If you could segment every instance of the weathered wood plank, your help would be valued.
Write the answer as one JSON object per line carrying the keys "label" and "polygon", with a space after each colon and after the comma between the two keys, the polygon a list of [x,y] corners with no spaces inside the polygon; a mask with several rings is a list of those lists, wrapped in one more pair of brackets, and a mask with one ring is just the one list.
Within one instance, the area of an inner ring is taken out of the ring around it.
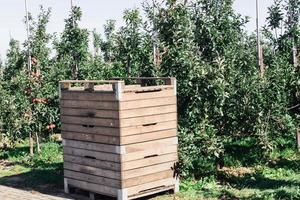
{"label": "weathered wood plank", "polygon": [[174,92],[172,87],[162,88],[158,88],[158,90],[149,91],[145,90],[143,92],[143,87],[141,87],[137,88],[131,89],[130,88],[131,92],[126,92],[126,88],[122,97],[122,101],[130,101],[135,100],[148,99],[157,98],[174,96]]}
{"label": "weathered wood plank", "polygon": [[142,125],[145,126],[153,126],[153,125],[157,126],[159,122],[172,121],[177,120],[177,113],[167,113],[165,114],[156,115],[148,116],[131,118],[118,120],[116,119],[99,118],[89,117],[70,116],[66,116],[62,115],[61,118],[62,123],[72,124],[85,125],[99,126],[110,127],[126,127]]}
{"label": "weathered wood plank", "polygon": [[115,145],[111,145],[98,143],[82,141],[70,140],[65,140],[63,141],[64,147],[70,147],[82,149],[94,151],[107,152],[107,153],[120,154],[120,147]]}
{"label": "weathered wood plank", "polygon": [[68,184],[74,187],[75,187],[89,191],[101,194],[110,196],[115,197],[117,196],[118,189],[115,188],[102,185],[101,187],[97,184],[87,182],[83,181],[75,180],[76,179],[67,178],[67,180]]}
{"label": "weathered wood plank", "polygon": [[95,91],[91,92],[83,91],[70,91],[66,90],[61,92],[61,99],[64,100],[75,100],[94,101],[117,101],[115,95],[111,89],[111,92],[103,92]]}
{"label": "weathered wood plank", "polygon": [[174,185],[169,186],[163,187],[162,187],[151,190],[145,191],[147,192],[142,192],[138,194],[129,196],[128,199],[129,200],[136,199],[144,197],[149,196],[154,194],[158,194],[159,193],[168,191],[173,190],[174,190]]}
{"label": "weathered wood plank", "polygon": [[164,114],[147,116],[124,119],[121,119],[120,122],[120,127],[125,127],[136,126],[140,125],[147,126],[153,125],[157,126],[159,122],[172,121],[177,120],[177,113],[175,112],[171,113],[168,113]]}
{"label": "weathered wood plank", "polygon": [[122,180],[128,179],[136,177],[143,176],[149,174],[155,173],[172,169],[172,167],[174,167],[175,162],[166,162],[168,163],[163,163],[155,165],[140,168],[124,171],[122,171],[121,177],[122,175]]}
{"label": "weathered wood plank", "polygon": [[104,127],[91,126],[85,125],[81,125],[69,124],[63,123],[61,127],[63,133],[66,132],[75,132],[84,133],[95,134],[113,136],[119,136],[119,130],[118,128]]}
{"label": "weathered wood plank", "polygon": [[128,196],[137,194],[142,193],[156,189],[165,187],[175,185],[175,181],[174,178],[167,178],[169,179],[164,179],[156,181],[150,182],[140,185],[135,186],[128,188],[127,187]]}
{"label": "weathered wood plank", "polygon": [[112,179],[104,177],[92,175],[84,173],[77,172],[64,169],[64,176],[65,178],[69,178],[74,179],[91,183],[93,183],[98,184],[101,188],[104,184],[104,186],[107,186],[115,188],[121,188],[121,180]]}
{"label": "weathered wood plank", "polygon": [[120,119],[130,118],[137,117],[155,115],[177,112],[176,106],[175,104],[173,105],[167,105],[163,106],[151,107],[135,109],[119,111],[120,115]]}
{"label": "weathered wood plank", "polygon": [[120,143],[121,145],[130,144],[136,143],[149,141],[156,140],[164,138],[168,138],[177,136],[177,129],[168,129],[170,130],[165,130],[161,131],[151,132],[143,134],[133,135],[125,136],[120,138]]}
{"label": "weathered wood plank", "polygon": [[118,119],[119,117],[119,113],[118,111],[108,110],[104,110],[86,109],[62,108],[60,109],[61,115],[70,116],[77,116],[88,117],[105,118]]}
{"label": "weathered wood plank", "polygon": [[122,167],[121,168],[126,171],[127,170],[135,169],[144,167],[159,164],[174,161],[172,162],[176,162],[178,159],[177,152],[173,152],[175,153],[170,153],[153,157],[140,159],[138,160],[129,161],[121,163]]}
{"label": "weathered wood plank", "polygon": [[174,96],[169,96],[171,97],[156,98],[152,99],[148,99],[129,101],[124,101],[126,102],[121,101],[120,103],[119,110],[124,110],[142,108],[151,107],[167,105],[172,105],[176,104],[176,97]]}
{"label": "weathered wood plank", "polygon": [[62,123],[72,124],[85,125],[91,126],[110,127],[119,127],[119,120],[115,119],[98,118],[90,117],[86,117],[68,116],[61,116],[61,119]]}
{"label": "weathered wood plank", "polygon": [[64,169],[70,170],[93,175],[115,179],[120,180],[121,176],[120,172],[98,168],[93,167],[89,166],[81,165],[73,163],[68,162],[64,162]]}
{"label": "weathered wood plank", "polygon": [[134,126],[130,127],[120,128],[120,135],[123,136],[133,135],[146,133],[151,132],[160,131],[162,130],[175,129],[177,128],[177,121],[169,121],[165,122],[160,122],[153,126],[142,126],[144,125]]}
{"label": "weathered wood plank", "polygon": [[139,143],[127,145],[124,146],[125,152],[126,153],[130,153],[140,151],[144,151],[148,149],[162,148],[166,146],[175,145],[179,144],[178,143],[178,138],[176,137],[171,137],[173,138],[168,138],[157,140],[146,142]]}
{"label": "weathered wood plank", "polygon": [[173,173],[175,173],[171,170],[167,170],[167,171],[160,172],[147,175],[133,178],[124,180],[122,182],[122,188],[127,188],[135,186],[140,185],[151,182],[159,180],[173,178]]}
{"label": "weathered wood plank", "polygon": [[177,145],[170,145],[172,146],[167,146],[159,148],[152,149],[148,149],[144,151],[140,151],[126,154],[122,154],[121,157],[121,163],[122,163],[134,160],[142,159],[151,157],[158,156],[166,154],[173,153],[177,152]]}
{"label": "weathered wood plank", "polygon": [[72,132],[62,131],[62,138],[65,139],[75,140],[84,141],[94,142],[98,143],[109,144],[116,144],[116,145],[120,144],[120,138],[118,137],[95,134],[83,133]]}
{"label": "weathered wood plank", "polygon": [[92,159],[107,161],[115,162],[120,163],[120,155],[116,154],[106,153],[105,152],[93,151],[81,149],[70,147],[64,147],[63,152],[64,150],[64,154],[68,155],[79,156]]}
{"label": "weathered wood plank", "polygon": [[64,161],[66,162],[73,163],[81,165],[94,167],[104,169],[115,171],[120,171],[121,169],[121,164],[119,163],[107,161],[94,159],[86,158],[85,157],[69,155],[65,154],[64,157]]}
{"label": "weathered wood plank", "polygon": [[80,101],[76,100],[61,100],[60,102],[60,106],[63,108],[76,108],[91,109],[108,110],[117,110],[119,109],[119,105],[118,102],[100,101],[88,101],[84,100]]}

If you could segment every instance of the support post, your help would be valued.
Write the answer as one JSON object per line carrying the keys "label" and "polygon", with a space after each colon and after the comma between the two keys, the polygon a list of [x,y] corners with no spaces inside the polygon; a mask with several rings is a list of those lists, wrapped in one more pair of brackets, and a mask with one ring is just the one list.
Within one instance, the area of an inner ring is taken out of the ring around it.
{"label": "support post", "polygon": [[68,194],[70,193],[68,183],[66,178],[64,178],[64,192]]}
{"label": "support post", "polygon": [[117,200],[128,200],[128,193],[127,189],[122,189],[118,190]]}
{"label": "support post", "polygon": [[116,97],[116,99],[120,101],[122,98],[122,89],[124,85],[124,82],[122,81],[117,81],[117,82],[113,84],[113,89],[115,93]]}

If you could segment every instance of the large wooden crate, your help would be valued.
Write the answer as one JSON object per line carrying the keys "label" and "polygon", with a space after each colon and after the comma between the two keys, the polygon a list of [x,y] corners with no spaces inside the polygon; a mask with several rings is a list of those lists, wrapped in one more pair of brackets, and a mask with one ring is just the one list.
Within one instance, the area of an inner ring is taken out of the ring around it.
{"label": "large wooden crate", "polygon": [[172,189],[176,192],[178,188],[178,180],[174,171],[177,160],[177,119],[176,96],[176,80],[172,78],[132,78],[128,81],[135,84],[125,84],[127,80],[93,81],[60,81],[60,104],[64,153],[64,171],[65,191],[69,192],[70,186],[109,196],[116,197],[120,200],[132,199]]}

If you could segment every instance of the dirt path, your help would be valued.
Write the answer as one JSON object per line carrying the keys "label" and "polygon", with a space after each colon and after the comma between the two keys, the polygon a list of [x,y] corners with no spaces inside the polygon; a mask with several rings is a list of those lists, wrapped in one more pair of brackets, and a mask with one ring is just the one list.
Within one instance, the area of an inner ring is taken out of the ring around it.
{"label": "dirt path", "polygon": [[11,187],[0,185],[0,199],[3,200],[72,200],[69,198],[56,196],[46,195],[35,191],[31,191],[13,188]]}

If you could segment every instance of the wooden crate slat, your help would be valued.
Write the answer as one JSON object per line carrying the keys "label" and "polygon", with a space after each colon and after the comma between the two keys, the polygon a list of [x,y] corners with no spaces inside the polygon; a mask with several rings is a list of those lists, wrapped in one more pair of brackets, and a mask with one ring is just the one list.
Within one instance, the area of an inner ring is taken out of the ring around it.
{"label": "wooden crate slat", "polygon": [[86,126],[73,124],[69,124],[63,123],[61,127],[62,132],[75,132],[84,133],[95,134],[113,136],[118,136],[120,135],[119,130],[118,128],[104,127],[90,126]]}
{"label": "wooden crate slat", "polygon": [[170,185],[172,186],[169,186],[161,188],[157,188],[153,190],[148,190],[150,191],[140,193],[138,194],[132,195],[128,197],[128,200],[136,199],[148,196],[155,194],[160,194],[158,193],[165,192],[170,190],[174,190],[174,185]]}
{"label": "wooden crate slat", "polygon": [[158,123],[154,126],[146,126],[140,125],[133,127],[128,127],[120,128],[120,136],[127,136],[132,135],[143,134],[145,133],[158,131],[172,129],[176,129],[177,127],[177,121],[167,121],[165,122],[160,122]]}
{"label": "wooden crate slat", "polygon": [[92,109],[109,110],[117,110],[119,109],[119,105],[118,102],[113,102],[105,101],[107,102],[101,101],[89,101],[81,100],[83,101],[73,100],[61,100],[60,103],[61,107],[64,108],[75,108]]}
{"label": "wooden crate slat", "polygon": [[120,165],[122,165],[121,169],[125,171],[128,170],[135,169],[148,166],[154,165],[167,162],[172,162],[170,161],[176,162],[178,159],[177,152],[172,152],[174,153],[170,153],[161,155],[154,157],[147,158],[136,160],[124,162]]}
{"label": "wooden crate slat", "polygon": [[167,97],[151,99],[147,99],[131,101],[127,101],[123,102],[121,100],[119,110],[126,110],[140,108],[144,108],[158,106],[168,105],[172,105],[176,104],[176,97],[174,96],[170,96],[172,97]]}
{"label": "wooden crate slat", "polygon": [[142,117],[138,117],[125,119],[121,119],[120,122],[120,127],[126,127],[142,125],[144,126],[157,125],[159,125],[156,123],[168,121],[172,121],[177,120],[177,113],[175,112],[171,113],[169,113],[157,115],[146,116]]}
{"label": "wooden crate slat", "polygon": [[158,156],[171,153],[177,152],[177,145],[170,145],[172,146],[167,146],[159,148],[151,149],[150,149],[143,151],[135,152],[121,155],[121,162],[123,163],[129,161],[142,159],[151,157]]}
{"label": "wooden crate slat", "polygon": [[146,175],[163,171],[169,170],[173,168],[175,163],[176,162],[169,162],[165,163],[162,163],[155,165],[139,168],[125,171],[122,171],[121,177],[122,175],[122,180],[128,179],[132,178]]}
{"label": "wooden crate slat", "polygon": [[138,143],[127,145],[124,146],[125,152],[126,153],[130,153],[140,151],[144,151],[148,149],[160,148],[171,145],[176,145],[178,144],[178,140],[177,137],[171,137],[173,138],[168,138],[157,140],[146,142]]}
{"label": "wooden crate slat", "polygon": [[121,180],[112,179],[104,177],[92,175],[84,173],[77,172],[64,169],[64,176],[67,178],[75,179],[81,181],[89,182],[90,183],[94,183],[100,185],[100,186],[98,187],[107,186],[115,188],[120,188],[121,186]]}
{"label": "wooden crate slat", "polygon": [[149,182],[141,185],[135,186],[128,188],[127,187],[128,196],[129,196],[141,193],[146,192],[152,189],[155,189],[161,187],[163,188],[164,187],[175,185],[175,179],[173,178],[167,178],[169,179],[164,179],[152,182]]}
{"label": "wooden crate slat", "polygon": [[173,178],[173,176],[174,172],[171,170],[166,170],[168,171],[164,171],[147,175],[142,176],[129,179],[124,180],[122,183],[122,188],[127,188],[135,186],[144,184],[148,182],[158,181],[159,180]]}
{"label": "wooden crate slat", "polygon": [[118,172],[110,170],[103,169],[94,167],[82,165],[76,164],[74,163],[64,162],[64,169],[70,170],[93,175],[115,179],[120,180],[121,176],[120,172]]}
{"label": "wooden crate slat", "polygon": [[123,119],[137,117],[146,116],[163,114],[168,113],[172,113],[177,111],[176,106],[177,105],[166,105],[164,106],[160,106],[143,108],[127,110],[120,111],[120,119]]}
{"label": "wooden crate slat", "polygon": [[87,182],[73,179],[69,178],[66,178],[68,185],[82,189],[93,192],[101,194],[110,196],[115,197],[117,196],[118,189],[112,187],[106,186],[100,186],[97,184]]}
{"label": "wooden crate slat", "polygon": [[99,160],[115,162],[120,163],[120,156],[117,154],[108,153],[96,151],[93,151],[76,148],[70,147],[65,147],[64,150],[64,154],[76,156],[79,156],[92,159]]}
{"label": "wooden crate slat", "polygon": [[90,126],[96,126],[113,127],[119,127],[119,120],[115,119],[98,118],[86,117],[68,116],[61,116],[61,119],[62,123],[73,124],[83,125]]}
{"label": "wooden crate slat", "polygon": [[73,124],[83,125],[90,126],[94,126],[115,127],[122,127],[120,128],[126,127],[142,125],[145,126],[159,125],[156,123],[160,122],[171,121],[177,120],[177,113],[167,113],[165,114],[155,115],[149,116],[139,117],[124,119],[119,120],[115,119],[100,118],[88,117],[70,116],[66,116],[62,115],[61,118],[62,123]]}
{"label": "wooden crate slat", "polygon": [[94,167],[98,168],[111,170],[114,171],[120,171],[121,169],[121,164],[119,163],[107,161],[101,160],[91,159],[79,156],[67,155],[66,153],[64,156],[64,161],[66,162],[73,163],[81,165]]}
{"label": "wooden crate slat", "polygon": [[96,134],[82,133],[74,132],[70,132],[62,131],[62,137],[63,139],[78,140],[82,141],[97,142],[107,144],[116,144],[116,145],[120,144],[120,138],[111,136],[102,135]]}
{"label": "wooden crate slat", "polygon": [[76,116],[91,117],[102,118],[119,119],[119,113],[118,111],[110,110],[103,110],[87,109],[65,108],[61,108],[61,115],[70,116]]}
{"label": "wooden crate slat", "polygon": [[165,130],[161,131],[151,132],[143,134],[133,135],[125,136],[120,138],[120,143],[125,145],[126,144],[131,144],[136,143],[150,141],[165,138],[173,137],[177,136],[177,129],[168,129],[170,130]]}
{"label": "wooden crate slat", "polygon": [[114,93],[112,92],[101,92],[93,91],[95,92],[79,91],[70,91],[66,90],[68,91],[62,91],[61,94],[61,99],[64,100],[76,100],[95,101],[117,101],[117,100]]}
{"label": "wooden crate slat", "polygon": [[84,141],[68,140],[64,140],[63,143],[65,147],[70,147],[82,149],[94,151],[107,152],[107,153],[120,154],[120,147],[118,146],[105,144],[89,142]]}
{"label": "wooden crate slat", "polygon": [[157,88],[161,90],[157,90],[152,92],[138,92],[142,90],[142,88],[135,89],[131,92],[125,92],[122,97],[122,101],[130,101],[134,100],[149,99],[155,98],[166,97],[174,96],[174,94],[173,87],[169,87],[165,88]]}

